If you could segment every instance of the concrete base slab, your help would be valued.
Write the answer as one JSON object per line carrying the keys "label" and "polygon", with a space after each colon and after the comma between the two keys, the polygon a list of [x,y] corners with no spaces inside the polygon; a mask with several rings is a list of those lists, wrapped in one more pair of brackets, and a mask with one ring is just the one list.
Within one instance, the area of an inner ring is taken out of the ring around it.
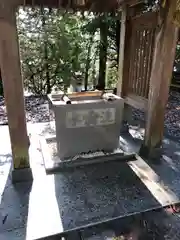
{"label": "concrete base slab", "polygon": [[33,181],[33,177],[31,168],[26,168],[22,169],[14,169],[12,172],[11,179],[13,184],[21,182],[24,182]]}
{"label": "concrete base slab", "polygon": [[[86,231],[80,239],[97,240],[96,235],[100,236],[99,240],[105,240],[104,236],[108,235],[107,230],[114,232],[115,219],[119,219],[116,225],[120,232],[125,232],[125,238],[130,237],[127,230],[140,222],[140,231],[145,231],[149,234],[141,236],[137,239],[175,239],[180,239],[179,231],[180,217],[179,215],[163,213],[160,210],[147,212],[147,210],[160,209],[164,206],[175,203],[180,202],[180,145],[165,139],[164,142],[164,151],[163,158],[160,165],[155,164],[151,161],[147,162],[143,159],[137,156],[135,161],[121,163],[118,161],[108,162],[80,167],[59,173],[47,175],[44,168],[44,164],[38,136],[32,135],[38,133],[40,130],[39,124],[32,132],[30,151],[30,163],[33,171],[34,183],[29,182],[19,183],[12,186],[11,179],[8,178],[5,184],[4,191],[0,207],[0,211],[2,218],[0,216],[0,239],[8,240],[11,239],[25,240],[46,239],[62,239],[62,236],[69,240],[77,240],[75,233]],[[127,138],[122,136],[121,143],[128,152],[139,151],[140,139],[134,140],[134,144]],[[100,229],[103,222],[107,222],[110,220],[112,227],[104,227],[105,235],[100,231],[96,232],[97,227],[93,228],[93,235],[95,231],[95,237],[93,238],[88,226],[96,225],[100,222]],[[0,162],[3,168],[7,168],[5,162],[3,155],[4,148],[1,148]],[[123,233],[118,232],[115,236],[121,236]],[[0,175],[0,183],[3,179]],[[159,235],[153,235],[157,231]],[[140,214],[142,217],[135,217]]]}
{"label": "concrete base slab", "polygon": [[117,219],[110,223],[89,229],[85,229],[82,234],[81,239],[84,240],[114,240],[127,239],[138,240],[143,239],[141,240],[148,239],[179,239],[180,237],[179,223],[178,216],[174,214],[169,214],[166,209],[160,209],[137,214],[132,216],[125,217],[121,219]]}
{"label": "concrete base slab", "polygon": [[123,152],[120,148],[115,150],[114,152],[105,152],[101,151],[93,153],[82,154],[75,157],[71,159],[61,160],[58,155],[56,139],[55,137],[50,138],[46,138],[40,137],[40,142],[41,150],[44,162],[45,169],[47,174],[54,173],[60,171],[66,170],[68,168],[72,168],[87,165],[104,163],[110,161],[110,162],[115,161],[126,162],[131,161],[136,158],[135,157],[135,153],[129,153]]}

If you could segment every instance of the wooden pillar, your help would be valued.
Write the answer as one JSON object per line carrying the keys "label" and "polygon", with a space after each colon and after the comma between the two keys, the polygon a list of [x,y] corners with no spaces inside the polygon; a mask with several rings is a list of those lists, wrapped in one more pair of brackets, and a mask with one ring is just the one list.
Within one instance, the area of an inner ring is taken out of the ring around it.
{"label": "wooden pillar", "polygon": [[[118,96],[122,97],[126,97],[128,89],[129,66],[130,54],[131,31],[131,26],[129,16],[129,10],[127,5],[122,6],[121,21],[120,41],[119,52],[119,56],[118,73],[117,94]],[[121,129],[121,132],[127,133],[129,130],[128,125],[131,121],[132,117],[132,107],[127,104],[124,105],[123,118],[123,125]]]}
{"label": "wooden pillar", "polygon": [[127,8],[125,5],[122,9],[121,14],[121,21],[120,38],[119,55],[118,73],[118,77],[117,90],[117,94],[118,96],[122,96],[123,77],[124,61],[125,44],[126,34],[126,28],[127,12]]}
{"label": "wooden pillar", "polygon": [[29,140],[27,135],[26,122],[24,102],[23,91],[23,84],[22,80],[20,59],[19,52],[18,36],[17,32],[15,11],[15,7],[11,6],[10,1],[5,0],[1,0],[0,3],[0,60],[0,64],[3,83],[5,99],[8,117],[8,121],[12,152],[14,166],[14,170],[20,169],[29,168],[29,156],[28,152],[29,144]]}
{"label": "wooden pillar", "polygon": [[141,147],[140,154],[145,157],[155,159],[160,158],[162,151],[162,144],[164,129],[164,119],[166,106],[168,99],[169,89],[172,73],[173,66],[175,55],[176,46],[178,34],[178,30],[172,22],[172,14],[176,5],[176,1],[167,0],[165,8],[162,8],[159,13],[158,26],[155,41],[155,45],[151,76],[150,81],[150,86],[148,103],[147,120],[145,132],[145,138],[143,146]]}

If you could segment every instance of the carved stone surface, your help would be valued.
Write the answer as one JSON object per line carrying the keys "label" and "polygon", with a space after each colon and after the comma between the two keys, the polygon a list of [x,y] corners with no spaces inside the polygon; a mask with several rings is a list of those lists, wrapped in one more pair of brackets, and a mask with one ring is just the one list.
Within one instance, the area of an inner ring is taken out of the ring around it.
{"label": "carved stone surface", "polygon": [[108,125],[115,124],[116,116],[116,109],[114,108],[108,108],[104,109],[98,109],[82,110],[72,111],[68,111],[66,115],[66,127],[69,128],[77,128],[95,126],[103,126]]}

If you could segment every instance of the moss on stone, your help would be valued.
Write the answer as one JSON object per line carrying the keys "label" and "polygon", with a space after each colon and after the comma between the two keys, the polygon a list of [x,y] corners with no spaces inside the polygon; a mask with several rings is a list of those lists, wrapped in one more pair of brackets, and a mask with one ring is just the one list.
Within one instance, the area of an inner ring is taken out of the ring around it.
{"label": "moss on stone", "polygon": [[29,162],[29,156],[28,149],[24,149],[21,147],[13,147],[13,156],[14,168],[17,169],[29,168],[30,167]]}

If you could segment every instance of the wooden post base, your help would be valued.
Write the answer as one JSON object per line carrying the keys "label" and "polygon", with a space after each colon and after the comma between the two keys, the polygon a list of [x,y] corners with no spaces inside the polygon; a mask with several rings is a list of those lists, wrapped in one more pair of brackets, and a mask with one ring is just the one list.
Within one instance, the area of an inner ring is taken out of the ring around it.
{"label": "wooden post base", "polygon": [[23,146],[19,144],[18,145],[13,143],[11,143],[12,150],[13,156],[14,168],[17,169],[22,169],[26,168],[25,169],[30,167],[29,160],[29,148],[30,144],[29,137],[27,137],[27,145]]}
{"label": "wooden post base", "polygon": [[163,149],[162,145],[156,147],[151,149],[143,144],[140,149],[139,151],[139,155],[144,158],[153,162],[158,163],[156,164],[160,163],[161,158],[163,153]]}
{"label": "wooden post base", "polygon": [[121,133],[129,133],[129,124],[131,124],[132,120],[132,109],[129,105],[125,104],[124,107],[123,115],[123,119],[121,129]]}
{"label": "wooden post base", "polygon": [[122,133],[120,134],[127,133],[125,134],[129,133],[129,126],[126,120],[125,122],[123,119],[121,127],[120,131]]}
{"label": "wooden post base", "polygon": [[12,181],[13,185],[14,184],[22,182],[31,182],[33,181],[33,177],[31,168],[25,168],[23,169],[14,169],[12,172],[12,177],[11,175]]}

